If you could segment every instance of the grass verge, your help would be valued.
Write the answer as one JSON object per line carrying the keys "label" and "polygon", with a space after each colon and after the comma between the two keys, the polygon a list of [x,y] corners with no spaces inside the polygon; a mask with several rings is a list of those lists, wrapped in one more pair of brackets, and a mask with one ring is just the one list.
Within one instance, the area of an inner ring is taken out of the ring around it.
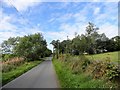
{"label": "grass verge", "polygon": [[4,85],[12,80],[26,72],[34,67],[42,62],[43,61],[32,61],[30,62],[26,62],[20,66],[19,66],[15,69],[11,71],[4,73],[2,73],[2,85]]}
{"label": "grass verge", "polygon": [[63,63],[65,62],[62,62],[56,59],[53,59],[53,63],[57,74],[59,79],[60,84],[62,88],[110,88],[110,84],[112,84],[107,82],[106,84],[106,81],[99,79],[94,79],[90,76],[85,73],[76,74],[72,73],[71,69],[69,69],[69,67],[65,64]]}

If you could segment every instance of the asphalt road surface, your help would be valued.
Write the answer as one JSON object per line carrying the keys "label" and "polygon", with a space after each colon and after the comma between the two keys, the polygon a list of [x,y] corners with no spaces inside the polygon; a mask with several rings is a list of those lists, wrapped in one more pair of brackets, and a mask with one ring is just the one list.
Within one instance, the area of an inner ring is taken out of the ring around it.
{"label": "asphalt road surface", "polygon": [[7,84],[2,87],[4,88],[59,88],[59,85],[55,71],[51,60],[52,58],[53,57],[48,57],[45,61],[40,64],[24,74],[15,79]]}

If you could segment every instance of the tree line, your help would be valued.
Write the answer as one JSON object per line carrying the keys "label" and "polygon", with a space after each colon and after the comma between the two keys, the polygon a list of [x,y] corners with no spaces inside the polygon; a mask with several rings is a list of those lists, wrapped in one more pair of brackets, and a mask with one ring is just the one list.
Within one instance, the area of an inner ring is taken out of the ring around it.
{"label": "tree line", "polygon": [[37,60],[44,57],[49,56],[52,54],[52,51],[47,48],[47,43],[45,39],[43,37],[41,33],[37,33],[35,34],[26,35],[23,37],[10,37],[9,39],[2,42],[1,47],[2,55],[3,59],[7,59],[11,57],[15,57],[16,56],[25,58],[27,60]]}
{"label": "tree line", "polygon": [[101,34],[98,33],[99,28],[94,25],[93,23],[89,22],[88,25],[85,30],[86,30],[86,33],[84,34],[78,35],[80,34],[75,33],[75,37],[71,40],[68,38],[67,40],[63,40],[61,43],[59,40],[54,40],[50,43],[54,46],[53,52],[54,50],[54,54],[56,54],[58,56],[59,53],[66,54],[64,53],[69,53],[74,55],[85,54],[95,54],[99,53],[108,52],[119,51],[120,49],[120,36],[116,36],[110,39],[103,33]]}

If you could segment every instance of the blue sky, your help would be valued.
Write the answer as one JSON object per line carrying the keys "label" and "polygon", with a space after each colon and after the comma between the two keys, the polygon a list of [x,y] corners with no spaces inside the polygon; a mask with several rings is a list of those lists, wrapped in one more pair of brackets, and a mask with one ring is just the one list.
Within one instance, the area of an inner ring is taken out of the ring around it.
{"label": "blue sky", "polygon": [[[105,2],[98,0],[92,0],[92,2],[90,2],[90,0],[85,1],[87,2],[83,2],[83,0],[80,0],[76,2],[71,2],[64,0],[63,0],[59,2],[58,1],[54,2],[41,1],[31,0],[3,0],[5,1],[0,1],[1,2],[0,13],[0,43],[4,40],[8,39],[9,37],[24,36],[24,35],[38,33],[38,32],[42,33],[44,37],[48,43],[48,48],[52,49],[52,45],[50,45],[50,42],[55,39],[55,40],[60,39],[61,41],[65,39],[67,39],[67,35],[71,40],[74,36],[75,31],[76,32],[79,34],[84,34],[85,32],[85,28],[88,23],[89,22],[93,22],[96,26],[100,28],[98,31],[100,33],[104,33],[110,38],[115,36],[118,35],[118,0],[106,0],[106,2]],[[56,0],[52,0],[54,1]]]}

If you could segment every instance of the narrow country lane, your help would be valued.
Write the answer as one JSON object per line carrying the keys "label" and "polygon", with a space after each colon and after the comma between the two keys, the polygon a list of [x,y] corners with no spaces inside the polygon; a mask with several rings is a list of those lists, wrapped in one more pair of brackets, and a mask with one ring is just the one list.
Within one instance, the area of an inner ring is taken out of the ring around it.
{"label": "narrow country lane", "polygon": [[59,88],[59,86],[55,71],[52,63],[52,57],[48,57],[46,60],[31,70],[22,75],[9,83],[3,86],[3,88]]}

